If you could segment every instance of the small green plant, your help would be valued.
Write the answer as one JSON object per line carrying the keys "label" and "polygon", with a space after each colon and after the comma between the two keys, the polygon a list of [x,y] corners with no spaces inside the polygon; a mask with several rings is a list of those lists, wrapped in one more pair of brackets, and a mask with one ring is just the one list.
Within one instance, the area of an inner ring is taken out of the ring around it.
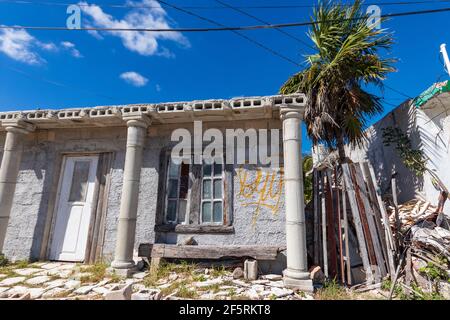
{"label": "small green plant", "polygon": [[93,283],[101,281],[105,276],[108,265],[103,262],[99,262],[92,265],[82,267],[82,271],[90,274],[89,275],[83,276],[80,278],[81,283]]}
{"label": "small green plant", "polygon": [[210,273],[212,277],[219,277],[227,274],[226,268],[223,266],[219,266],[221,267],[215,267],[211,269]]}
{"label": "small green plant", "polygon": [[222,285],[218,284],[212,284],[210,285],[205,287],[199,288],[200,290],[205,291],[213,291],[211,292],[216,293],[220,291],[220,286]]}
{"label": "small green plant", "polygon": [[1,253],[0,254],[0,267],[4,267],[8,265],[9,263],[9,262],[5,255]]}
{"label": "small green plant", "polygon": [[316,298],[320,300],[347,300],[351,299],[351,297],[347,290],[343,287],[337,283],[338,282],[334,279],[332,280],[326,281],[323,288],[319,289],[316,294]]}
{"label": "small green plant", "polygon": [[273,294],[270,294],[268,298],[270,299],[268,300],[276,300],[277,298],[277,296],[276,295],[272,293]]}
{"label": "small green plant", "polygon": [[193,277],[193,281],[198,282],[203,282],[207,280],[206,276],[204,274],[200,274],[198,275],[194,275]]}
{"label": "small green plant", "polygon": [[16,261],[14,264],[15,267],[20,269],[23,268],[27,268],[30,264],[28,260],[18,260],[20,261]]}
{"label": "small green plant", "polygon": [[423,267],[419,269],[419,272],[423,273],[431,280],[448,280],[449,277],[446,271],[440,268],[433,263],[432,262],[428,262],[427,266]]}
{"label": "small green plant", "polygon": [[438,292],[434,290],[431,292],[424,292],[421,287],[413,283],[411,286],[412,290],[410,298],[412,300],[445,300],[445,298]]}
{"label": "small green plant", "polygon": [[167,277],[173,272],[174,272],[180,275],[191,276],[194,272],[196,268],[196,264],[189,263],[185,261],[181,261],[179,264],[166,262],[167,261],[162,261],[159,267],[151,272],[144,279],[143,284],[148,287],[155,286],[159,280]]}
{"label": "small green plant", "polygon": [[417,177],[422,177],[426,170],[426,164],[427,160],[422,150],[418,149],[413,149],[411,141],[407,135],[400,130],[402,129],[390,127],[387,127],[382,129],[383,142],[385,146],[390,146],[391,144],[395,144],[395,148],[398,152],[401,159],[405,166],[413,172]]}
{"label": "small green plant", "polygon": [[176,294],[177,297],[184,298],[193,299],[198,297],[198,295],[196,291],[188,288],[183,284],[181,285],[180,285]]}
{"label": "small green plant", "polygon": [[230,288],[228,291],[228,295],[229,297],[233,297],[237,295],[237,293],[235,289],[236,288]]}

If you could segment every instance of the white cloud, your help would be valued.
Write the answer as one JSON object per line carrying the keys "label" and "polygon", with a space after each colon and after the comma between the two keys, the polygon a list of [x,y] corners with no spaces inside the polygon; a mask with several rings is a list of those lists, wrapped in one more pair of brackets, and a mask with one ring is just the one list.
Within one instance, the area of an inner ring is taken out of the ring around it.
{"label": "white cloud", "polygon": [[67,41],[63,41],[62,43],[61,41],[61,46],[65,49],[69,51],[72,56],[76,58],[81,58],[83,57],[78,49],[77,50],[74,43]]}
{"label": "white cloud", "polygon": [[129,72],[125,72],[120,75],[120,78],[136,87],[142,87],[146,85],[148,81],[148,79],[136,72],[131,71]]}
{"label": "white cloud", "polygon": [[[160,5],[157,1],[151,0],[143,0],[140,2],[134,2],[130,1],[126,3],[137,5],[138,8],[133,8],[121,19],[115,19],[113,16],[106,13],[98,6],[93,4],[89,5],[85,2],[80,2],[83,13],[90,18],[89,26],[105,28],[158,28],[163,29],[170,28],[166,11]],[[172,41],[186,47],[189,47],[189,41],[180,32],[152,32],[108,31],[107,33],[119,37],[126,48],[132,51],[145,56],[158,55],[169,57],[173,57],[173,54],[169,52],[167,48],[160,48],[159,44],[159,40],[165,40]]]}
{"label": "white cloud", "polygon": [[81,53],[76,49],[73,43],[66,41],[61,42],[59,46],[52,42],[43,42],[31,35],[24,29],[2,29],[0,32],[0,51],[12,59],[31,65],[37,65],[46,63],[45,59],[41,57],[38,51],[56,52],[60,51],[61,48],[68,51],[73,57],[78,58],[82,57]]}
{"label": "white cloud", "polygon": [[56,46],[52,43],[45,43],[41,42],[31,35],[24,29],[2,29],[0,32],[0,52],[15,60],[32,65],[35,65],[45,63],[45,61],[36,51],[36,49],[41,49],[49,51],[57,50]]}
{"label": "white cloud", "polygon": [[158,84],[156,84],[155,88],[157,92],[160,92],[162,89],[160,85]]}

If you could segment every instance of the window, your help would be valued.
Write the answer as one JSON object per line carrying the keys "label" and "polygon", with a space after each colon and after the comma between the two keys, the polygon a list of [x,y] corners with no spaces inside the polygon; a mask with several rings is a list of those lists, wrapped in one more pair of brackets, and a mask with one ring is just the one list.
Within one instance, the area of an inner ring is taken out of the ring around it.
{"label": "window", "polygon": [[232,186],[233,180],[233,172],[230,167],[219,163],[207,164],[194,164],[192,160],[186,159],[178,165],[173,162],[169,148],[161,156],[161,169],[164,173],[160,180],[163,185],[161,189],[162,193],[158,197],[158,212],[156,230],[161,232],[194,233],[204,233],[217,232],[230,233],[234,232],[233,221],[233,211],[232,198],[229,194],[228,186]]}
{"label": "window", "polygon": [[210,223],[223,223],[223,165],[215,163],[213,164],[204,164],[202,170],[201,215],[201,222],[205,224]]}
{"label": "window", "polygon": [[167,179],[166,200],[166,210],[165,219],[166,223],[185,223],[188,206],[189,176],[190,170],[190,165],[184,162],[180,164],[176,164],[169,158]]}

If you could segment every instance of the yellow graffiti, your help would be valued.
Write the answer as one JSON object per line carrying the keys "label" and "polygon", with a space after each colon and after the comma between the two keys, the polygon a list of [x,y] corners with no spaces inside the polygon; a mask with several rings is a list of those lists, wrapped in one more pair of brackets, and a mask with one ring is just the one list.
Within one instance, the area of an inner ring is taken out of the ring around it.
{"label": "yellow graffiti", "polygon": [[252,224],[255,224],[260,214],[262,208],[266,208],[270,210],[273,215],[277,215],[279,210],[283,184],[283,171],[281,167],[279,170],[257,168],[254,179],[249,178],[249,171],[244,169],[241,165],[237,172],[239,180],[240,186],[238,197],[241,197],[241,205],[245,207],[254,206],[255,210],[253,215]]}

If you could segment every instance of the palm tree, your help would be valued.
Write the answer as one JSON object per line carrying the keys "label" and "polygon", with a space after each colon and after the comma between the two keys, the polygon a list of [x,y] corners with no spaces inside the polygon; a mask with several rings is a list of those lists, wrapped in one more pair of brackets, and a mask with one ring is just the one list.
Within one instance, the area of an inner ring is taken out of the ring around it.
{"label": "palm tree", "polygon": [[351,145],[360,144],[365,137],[364,132],[367,118],[382,112],[381,98],[366,91],[365,86],[372,84],[382,89],[382,82],[388,73],[396,70],[392,66],[396,59],[382,59],[379,54],[380,49],[389,50],[393,42],[392,35],[381,29],[377,29],[371,26],[369,17],[361,8],[362,4],[361,0],[356,0],[352,6],[341,4],[321,3],[314,9],[312,19],[314,23],[308,33],[309,38],[313,41],[316,52],[306,56],[307,67],[287,80],[280,90],[281,95],[299,92],[307,94],[307,103],[304,120],[306,124],[308,134],[314,145],[325,143],[330,149],[338,149],[339,156],[341,163],[346,159],[344,145],[349,142]]}

